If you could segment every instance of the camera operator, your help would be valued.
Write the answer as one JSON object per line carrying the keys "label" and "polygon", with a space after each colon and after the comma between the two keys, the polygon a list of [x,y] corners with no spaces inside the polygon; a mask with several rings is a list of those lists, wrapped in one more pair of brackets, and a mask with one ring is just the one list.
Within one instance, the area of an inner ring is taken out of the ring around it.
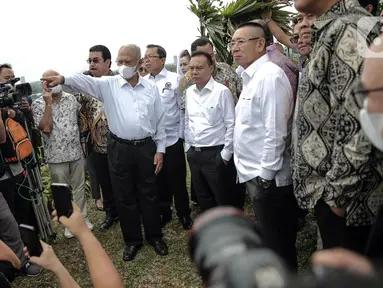
{"label": "camera operator", "polygon": [[[30,201],[28,201],[29,197],[29,186],[27,179],[23,174],[24,169],[22,165],[17,159],[15,150],[12,141],[7,134],[5,143],[0,144],[0,183],[1,191],[17,221],[19,223],[29,224],[35,226],[35,219]],[[6,118],[10,118],[24,126],[25,121],[25,117],[22,111],[18,109],[13,109],[9,107],[0,108],[2,121],[5,123]],[[0,83],[6,83],[9,79],[14,78],[14,74],[9,64],[2,64],[0,67]],[[29,103],[26,99],[22,108],[29,109]]]}

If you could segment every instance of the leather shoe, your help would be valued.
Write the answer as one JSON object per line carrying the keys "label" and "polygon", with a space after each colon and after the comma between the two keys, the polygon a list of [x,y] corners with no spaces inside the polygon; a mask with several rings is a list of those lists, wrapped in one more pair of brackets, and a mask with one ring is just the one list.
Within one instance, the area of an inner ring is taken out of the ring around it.
{"label": "leather shoe", "polygon": [[133,245],[131,246],[127,246],[124,251],[123,254],[123,260],[126,261],[132,261],[135,257],[142,246],[142,244],[138,245],[135,246]]}
{"label": "leather shoe", "polygon": [[166,225],[172,221],[172,215],[170,214],[171,215],[167,214],[163,214],[162,216],[161,214],[161,222],[162,228],[166,226]]}
{"label": "leather shoe", "polygon": [[193,222],[192,218],[188,215],[189,216],[180,217],[179,219],[182,224],[184,230],[190,230],[192,228]]}
{"label": "leather shoe", "polygon": [[103,231],[109,229],[113,224],[119,220],[119,218],[117,217],[106,216],[105,220],[104,221],[100,226],[100,231]]}
{"label": "leather shoe", "polygon": [[155,241],[155,242],[151,244],[153,246],[154,250],[157,254],[161,256],[165,256],[168,255],[168,248],[165,242],[161,239],[162,240]]}

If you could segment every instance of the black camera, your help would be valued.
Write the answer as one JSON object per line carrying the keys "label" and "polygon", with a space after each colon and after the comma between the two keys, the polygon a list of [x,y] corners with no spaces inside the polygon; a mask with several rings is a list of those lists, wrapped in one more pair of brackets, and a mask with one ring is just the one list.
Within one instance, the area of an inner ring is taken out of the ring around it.
{"label": "black camera", "polygon": [[15,85],[19,80],[20,82],[20,78],[13,78],[4,83],[0,83],[0,108],[8,107],[17,108],[21,105],[22,101],[22,98],[32,94],[32,88],[30,84],[28,83],[24,83],[16,85]]}
{"label": "black camera", "polygon": [[189,242],[189,250],[192,260],[196,265],[199,273],[203,280],[206,287],[227,288],[275,288],[346,287],[350,288],[359,287],[383,287],[382,283],[379,278],[358,275],[342,270],[325,267],[314,267],[313,271],[309,274],[298,277],[288,269],[283,260],[272,251],[263,245],[261,237],[256,228],[255,222],[241,211],[231,207],[220,207],[211,209],[200,216],[196,221],[190,233]]}

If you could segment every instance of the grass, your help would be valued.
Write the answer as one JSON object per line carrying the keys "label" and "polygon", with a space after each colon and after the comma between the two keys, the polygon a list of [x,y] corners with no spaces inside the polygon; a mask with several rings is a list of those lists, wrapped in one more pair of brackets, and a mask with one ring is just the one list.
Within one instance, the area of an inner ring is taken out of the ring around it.
{"label": "grass", "polygon": [[[126,287],[164,287],[168,288],[197,287],[202,287],[202,283],[190,258],[187,247],[188,232],[182,229],[176,218],[164,229],[164,239],[169,247],[169,255],[165,257],[157,256],[151,247],[147,244],[139,252],[135,260],[131,262],[123,262],[122,257],[124,244],[119,225],[115,225],[105,233],[100,233],[97,228],[104,218],[104,213],[96,210],[93,200],[89,199],[88,204],[88,212],[90,220],[95,226],[94,233],[110,256],[114,264],[122,276]],[[63,228],[57,225],[57,242],[52,245],[58,257],[81,287],[92,287],[85,258],[78,241],[74,239],[68,240],[63,236]],[[316,226],[313,215],[309,214],[306,219],[306,225],[299,231],[297,240],[299,271],[304,272],[308,269],[311,255],[316,248]],[[59,286],[54,274],[44,270],[38,278],[20,277],[14,281],[13,287],[20,288],[39,287],[50,288]],[[199,213],[198,209],[193,209],[192,215],[194,220]],[[249,201],[247,201],[246,210],[252,215]],[[188,173],[188,183],[190,178]]]}

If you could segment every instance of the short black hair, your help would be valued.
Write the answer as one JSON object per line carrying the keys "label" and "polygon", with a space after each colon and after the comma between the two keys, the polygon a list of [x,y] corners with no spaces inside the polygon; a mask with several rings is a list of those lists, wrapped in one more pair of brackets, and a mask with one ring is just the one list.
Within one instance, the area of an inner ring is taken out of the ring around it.
{"label": "short black hair", "polygon": [[188,51],[189,50],[183,50],[180,55],[180,58],[187,57],[188,57],[189,61],[191,57]]}
{"label": "short black hair", "polygon": [[109,49],[106,46],[102,45],[94,45],[96,46],[92,46],[89,50],[89,52],[101,52],[102,57],[105,63],[106,60],[110,60],[109,69],[111,66],[111,53]]}
{"label": "short black hair", "polygon": [[191,56],[191,58],[199,56],[202,56],[206,57],[209,65],[210,66],[214,65],[213,60],[210,54],[204,51],[194,51]]}
{"label": "short black hair", "polygon": [[372,5],[373,7],[373,9],[371,13],[374,17],[375,16],[378,8],[379,1],[377,0],[358,0],[359,4],[364,8],[365,8],[369,5]]}
{"label": "short black hair", "polygon": [[191,45],[191,51],[192,53],[196,51],[197,51],[197,47],[201,46],[205,46],[209,44],[211,45],[214,50],[214,46],[212,42],[207,38],[198,38],[198,39],[194,41]]}
{"label": "short black hair", "polygon": [[147,49],[151,49],[156,48],[160,59],[166,58],[167,54],[165,49],[162,46],[153,44],[150,44],[146,46]]}
{"label": "short black hair", "polygon": [[267,43],[267,45],[269,45],[273,44],[274,40],[273,39],[273,35],[268,27],[267,23],[264,20],[260,19],[256,19],[249,22],[260,25],[261,26],[256,26],[262,28],[265,36],[265,39]]}
{"label": "short black hair", "polygon": [[3,69],[11,69],[12,70],[13,69],[11,65],[12,64],[6,63],[2,63],[4,64],[0,64],[0,73],[1,73]]}

